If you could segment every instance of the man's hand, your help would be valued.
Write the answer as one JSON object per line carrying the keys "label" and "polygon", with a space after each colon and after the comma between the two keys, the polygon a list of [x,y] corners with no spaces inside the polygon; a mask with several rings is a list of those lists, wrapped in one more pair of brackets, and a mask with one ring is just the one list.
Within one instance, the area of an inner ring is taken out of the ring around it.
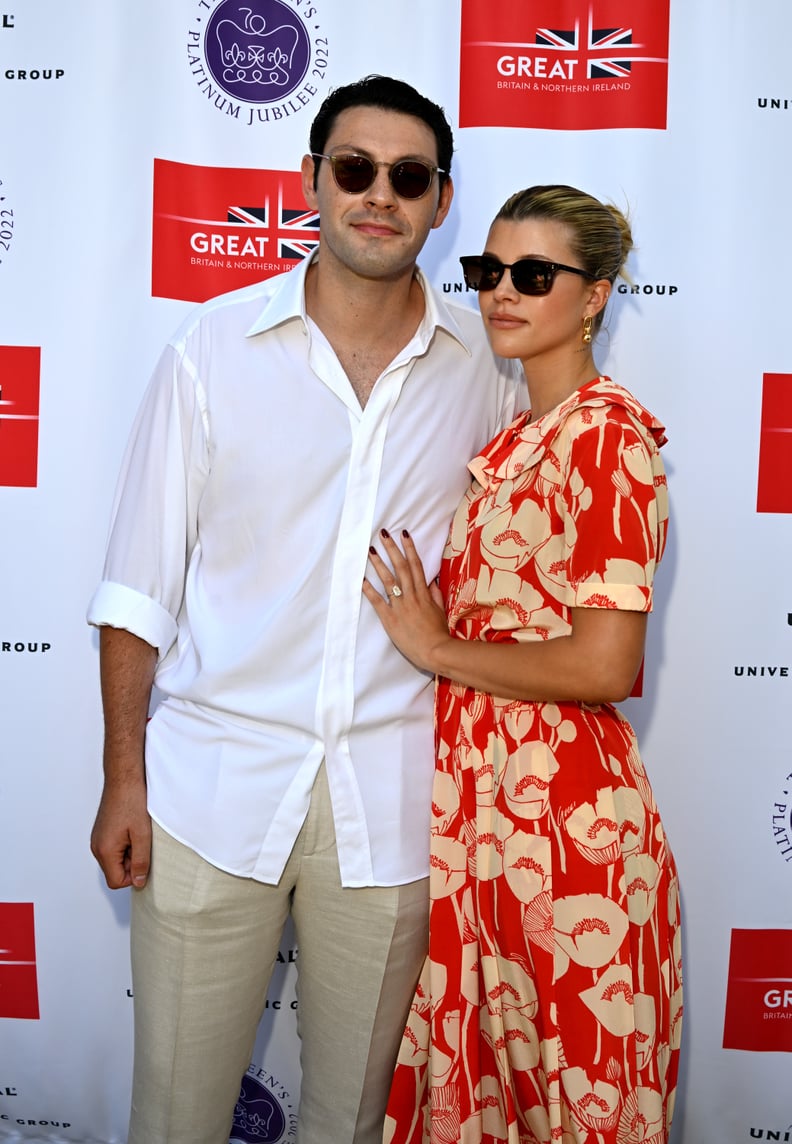
{"label": "man's hand", "polygon": [[151,822],[148,814],[145,772],[145,732],[157,655],[156,649],[126,630],[102,626],[100,630],[100,673],[105,726],[104,759],[104,788],[91,837],[91,850],[102,869],[108,886],[113,889],[129,886],[142,887],[146,881],[150,864]]}
{"label": "man's hand", "polygon": [[147,809],[145,783],[137,783],[105,785],[91,836],[91,851],[102,869],[108,888],[115,889],[131,886],[138,888],[144,886],[149,872],[151,845],[151,821]]}

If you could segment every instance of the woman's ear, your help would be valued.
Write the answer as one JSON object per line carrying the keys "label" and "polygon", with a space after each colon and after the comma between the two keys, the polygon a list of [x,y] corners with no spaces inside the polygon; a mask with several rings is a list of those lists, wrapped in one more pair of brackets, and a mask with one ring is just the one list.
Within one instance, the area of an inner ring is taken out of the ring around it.
{"label": "woman's ear", "polygon": [[585,311],[585,314],[589,314],[593,317],[605,308],[609,299],[611,293],[612,285],[607,279],[598,279],[592,284]]}

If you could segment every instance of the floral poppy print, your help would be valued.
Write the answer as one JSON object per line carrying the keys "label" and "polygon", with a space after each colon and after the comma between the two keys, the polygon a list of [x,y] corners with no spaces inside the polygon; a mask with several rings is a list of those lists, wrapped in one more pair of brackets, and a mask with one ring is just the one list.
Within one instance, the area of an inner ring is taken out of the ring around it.
{"label": "floral poppy print", "polygon": [[[666,1144],[677,1076],[682,1006],[678,885],[675,868],[631,726],[612,705],[517,702],[440,680],[437,698],[437,765],[433,806],[430,947],[396,1067],[385,1135],[385,1144]],[[651,610],[654,571],[665,544],[667,517],[666,483],[658,449],[665,439],[661,426],[622,388],[600,377],[533,424],[524,414],[469,465],[475,479],[452,524],[441,577],[451,632],[464,639],[523,641],[552,639],[570,632],[573,607]]]}

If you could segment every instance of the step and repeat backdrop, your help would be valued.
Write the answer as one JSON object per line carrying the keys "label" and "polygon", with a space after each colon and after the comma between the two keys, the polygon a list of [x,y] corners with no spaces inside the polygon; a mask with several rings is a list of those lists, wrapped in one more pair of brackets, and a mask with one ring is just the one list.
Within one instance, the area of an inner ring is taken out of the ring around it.
{"label": "step and repeat backdrop", "polygon": [[[599,366],[635,392],[665,423],[672,518],[669,551],[659,576],[640,693],[628,701],[682,876],[687,988],[683,1072],[674,1136],[675,1144],[741,1144],[753,1140],[792,1141],[792,735],[792,391],[790,175],[792,10],[787,0],[514,0],[409,0],[387,6],[358,0],[0,0],[0,1140],[116,1144],[125,1140],[131,1069],[131,986],[128,951],[128,892],[107,892],[87,847],[100,787],[101,721],[96,637],[83,615],[100,573],[113,487],[131,421],[162,344],[196,302],[295,265],[316,245],[318,218],[305,207],[297,174],[313,116],[330,88],[376,71],[405,78],[445,107],[455,129],[455,200],[449,220],[430,236],[421,264],[443,294],[468,305],[457,257],[480,250],[493,214],[511,191],[538,182],[569,182],[630,209],[638,247],[599,340]],[[295,989],[296,944],[287,932],[231,1138],[270,1144],[293,1141],[300,1084]]]}

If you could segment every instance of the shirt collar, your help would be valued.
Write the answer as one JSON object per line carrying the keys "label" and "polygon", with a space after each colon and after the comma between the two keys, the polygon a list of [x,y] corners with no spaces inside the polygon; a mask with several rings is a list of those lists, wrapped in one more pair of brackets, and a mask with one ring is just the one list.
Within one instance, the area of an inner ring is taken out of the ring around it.
{"label": "shirt collar", "polygon": [[290,270],[279,276],[276,286],[253,325],[246,331],[246,336],[250,337],[272,329],[281,324],[297,318],[301,319],[307,328],[307,316],[305,310],[305,280],[308,269],[318,251],[316,250]]}
{"label": "shirt collar", "polygon": [[[285,322],[298,318],[309,328],[305,305],[305,281],[309,266],[318,255],[321,248],[317,248],[305,259],[283,275],[252,326],[247,331],[246,336],[250,337],[272,329]],[[425,298],[425,313],[416,335],[425,345],[430,341],[435,329],[443,329],[451,336],[471,355],[471,348],[461,329],[445,303],[433,288],[420,268],[416,268],[417,277]]]}
{"label": "shirt collar", "polygon": [[422,327],[431,332],[436,328],[443,329],[459,343],[471,357],[472,351],[469,343],[456,320],[448,307],[439,294],[433,288],[420,268],[417,268],[417,276],[424,293],[426,304],[425,315]]}

